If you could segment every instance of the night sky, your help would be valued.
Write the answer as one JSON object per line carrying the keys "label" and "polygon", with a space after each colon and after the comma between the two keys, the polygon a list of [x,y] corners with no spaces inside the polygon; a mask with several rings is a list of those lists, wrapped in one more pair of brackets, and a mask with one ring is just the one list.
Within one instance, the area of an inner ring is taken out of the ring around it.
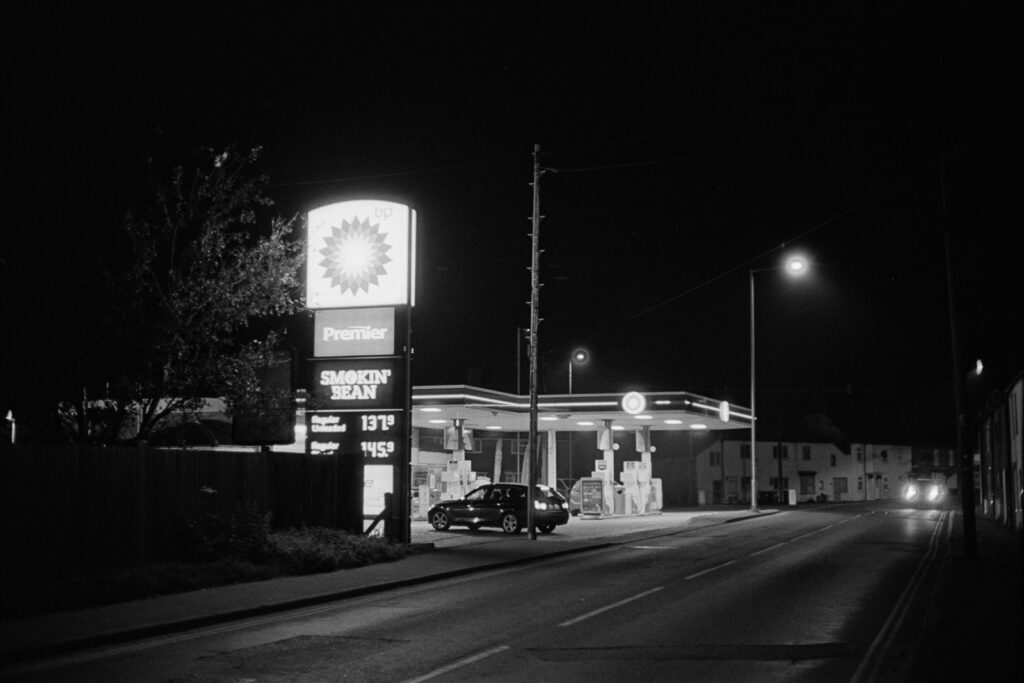
{"label": "night sky", "polygon": [[137,191],[145,158],[182,156],[194,148],[261,145],[277,208],[286,217],[335,200],[376,196],[408,202],[420,216],[418,304],[414,313],[415,385],[470,383],[502,391],[516,391],[516,329],[528,326],[532,150],[539,143],[546,172],[541,181],[541,391],[565,392],[570,350],[585,345],[593,360],[573,373],[574,391],[686,390],[749,405],[749,270],[776,266],[782,254],[797,248],[813,260],[811,276],[797,283],[770,269],[756,274],[758,413],[769,434],[801,423],[806,415],[824,415],[855,440],[953,444],[953,377],[944,231],[950,230],[964,361],[984,360],[986,387],[999,389],[1024,367],[1020,271],[1021,105],[1020,43],[1010,11],[941,10],[930,2],[890,9],[875,3],[845,3],[841,10],[747,6],[716,9],[630,3],[616,9],[554,3],[340,3],[329,10],[183,9],[144,15],[90,8],[47,14],[5,9],[3,35],[8,191],[2,233],[5,335],[0,410],[19,405],[29,384],[58,371],[65,338],[38,339],[48,314],[36,304],[75,283],[75,265],[48,259],[48,244],[86,234],[91,249],[105,250],[117,200]]}

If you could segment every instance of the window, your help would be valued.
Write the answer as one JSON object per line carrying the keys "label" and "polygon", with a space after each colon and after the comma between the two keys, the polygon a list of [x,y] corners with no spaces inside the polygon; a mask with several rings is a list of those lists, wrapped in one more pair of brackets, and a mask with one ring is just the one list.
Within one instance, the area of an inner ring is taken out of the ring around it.
{"label": "window", "polygon": [[789,477],[782,477],[782,484],[780,488],[779,481],[777,477],[770,477],[770,488],[774,490],[781,488],[788,491],[789,485]]}
{"label": "window", "polygon": [[800,494],[814,494],[814,474],[800,474]]}
{"label": "window", "polygon": [[835,494],[843,494],[848,493],[848,479],[844,477],[835,477],[833,480],[833,489]]}
{"label": "window", "polygon": [[709,454],[709,466],[721,466],[722,462],[721,453],[717,451],[711,451]]}
{"label": "window", "polygon": [[831,455],[830,453],[830,463],[831,467],[836,467],[837,461],[836,456],[833,452]]}
{"label": "window", "polygon": [[882,463],[887,463],[888,459],[888,451],[885,449],[883,449],[880,454],[880,458]]}
{"label": "window", "polygon": [[788,459],[788,446],[784,445],[774,445],[773,447],[772,456],[774,459],[778,459],[781,451],[781,457],[784,459]]}
{"label": "window", "polygon": [[864,460],[864,453],[862,447],[858,446],[855,450],[856,456],[856,461],[861,464]]}
{"label": "window", "polygon": [[489,487],[482,487],[477,489],[465,496],[466,500],[475,501],[483,501],[487,495],[489,491]]}
{"label": "window", "polygon": [[863,478],[862,476],[858,476],[857,481],[857,490],[859,491],[863,491],[864,483]]}
{"label": "window", "polygon": [[802,445],[802,460],[811,460],[811,449],[810,445]]}
{"label": "window", "polygon": [[751,457],[750,448],[750,443],[744,443],[740,445],[740,455],[742,459],[748,459]]}

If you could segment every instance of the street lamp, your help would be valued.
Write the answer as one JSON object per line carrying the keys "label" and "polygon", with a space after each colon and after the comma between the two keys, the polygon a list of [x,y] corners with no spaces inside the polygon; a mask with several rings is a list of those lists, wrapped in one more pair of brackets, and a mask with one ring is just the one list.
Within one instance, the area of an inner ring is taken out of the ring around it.
{"label": "street lamp", "polygon": [[568,392],[571,396],[573,392],[572,384],[573,372],[573,366],[577,364],[582,365],[586,364],[589,359],[589,353],[584,349],[578,348],[572,352],[568,364]]}
{"label": "street lamp", "polygon": [[[757,512],[757,484],[756,461],[756,371],[755,320],[755,297],[754,274],[760,272],[778,270],[783,269],[789,276],[798,277],[806,274],[809,268],[809,263],[806,258],[800,255],[790,255],[782,265],[769,268],[751,269],[749,277],[750,301],[750,400],[751,422],[751,444],[750,449],[751,471],[751,511]],[[779,455],[781,460],[781,448]]]}

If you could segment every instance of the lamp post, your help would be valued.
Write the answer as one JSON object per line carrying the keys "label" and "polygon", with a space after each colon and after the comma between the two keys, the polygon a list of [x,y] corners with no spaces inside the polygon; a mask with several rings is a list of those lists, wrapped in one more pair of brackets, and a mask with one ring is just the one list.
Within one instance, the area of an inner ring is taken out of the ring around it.
{"label": "lamp post", "polygon": [[797,277],[805,275],[809,267],[808,261],[802,256],[795,255],[787,258],[783,265],[767,268],[749,270],[750,313],[750,400],[751,422],[750,473],[751,485],[751,511],[758,512],[757,502],[756,440],[756,365],[755,322],[755,290],[754,273],[784,269],[790,276]]}
{"label": "lamp post", "polygon": [[573,392],[573,387],[572,383],[573,379],[573,366],[577,364],[582,365],[588,361],[589,357],[588,352],[583,349],[575,349],[571,355],[568,364],[568,392],[571,396]]}

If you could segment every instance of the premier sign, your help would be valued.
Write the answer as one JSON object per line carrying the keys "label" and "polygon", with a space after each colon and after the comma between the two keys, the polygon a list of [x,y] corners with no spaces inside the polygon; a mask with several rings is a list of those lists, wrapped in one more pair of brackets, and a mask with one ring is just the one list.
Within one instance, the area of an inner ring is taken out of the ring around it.
{"label": "premier sign", "polygon": [[395,310],[391,308],[370,308],[362,309],[319,310],[315,312],[314,333],[314,356],[319,358],[327,357],[380,356],[394,355],[395,350]]}

